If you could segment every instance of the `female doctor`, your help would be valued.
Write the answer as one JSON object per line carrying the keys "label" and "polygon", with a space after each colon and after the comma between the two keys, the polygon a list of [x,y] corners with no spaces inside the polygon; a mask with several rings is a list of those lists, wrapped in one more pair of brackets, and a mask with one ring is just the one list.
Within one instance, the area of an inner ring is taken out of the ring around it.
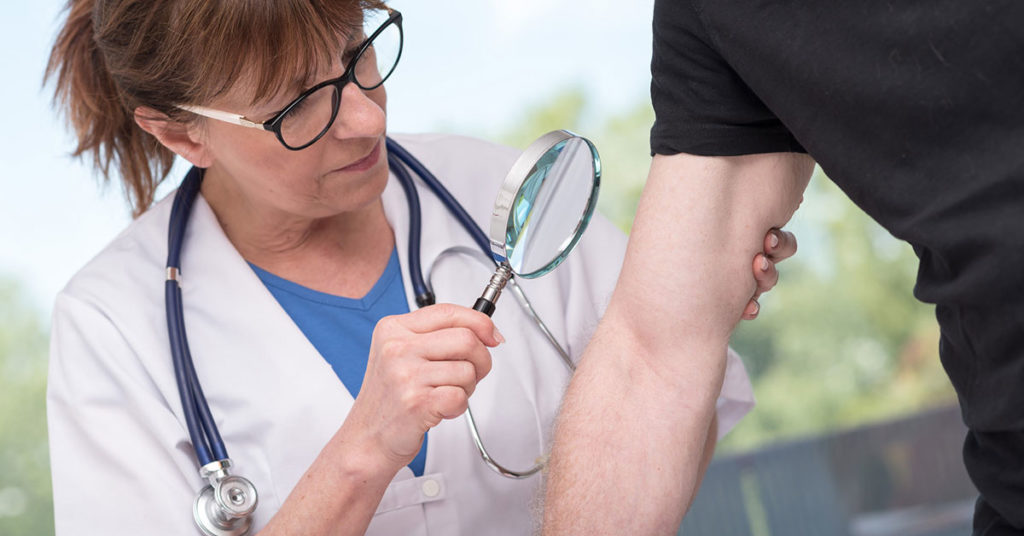
{"label": "female doctor", "polygon": [[[530,319],[509,301],[492,318],[456,304],[471,304],[490,274],[473,261],[445,256],[431,267],[433,290],[442,304],[417,309],[405,272],[409,218],[404,195],[389,169],[385,144],[386,96],[372,35],[401,26],[401,16],[373,0],[240,2],[199,0],[71,0],[67,19],[52,52],[48,73],[56,77],[56,92],[79,138],[75,155],[90,155],[103,173],[120,177],[138,218],[79,272],[59,295],[54,311],[48,408],[57,534],[198,534],[191,510],[202,481],[174,380],[163,294],[171,200],[152,201],[176,154],[192,163],[203,181],[185,233],[180,274],[189,347],[211,410],[234,465],[260,491],[251,534],[527,534],[532,524],[530,504],[542,477],[511,481],[493,472],[479,459],[461,415],[471,400],[483,439],[496,459],[512,467],[529,467],[546,448],[568,372]],[[598,216],[572,257],[549,277],[521,283],[554,334],[576,359],[583,350],[613,287],[625,248],[624,236]],[[478,223],[486,223],[498,185],[518,153],[503,147],[453,136],[421,135],[394,138],[445,183]],[[424,266],[452,246],[475,245],[435,196],[421,188]],[[753,404],[742,364],[732,356],[719,403],[718,423],[723,434]],[[789,256],[795,247],[789,234],[774,231],[752,267],[762,291],[775,284],[773,261]]]}

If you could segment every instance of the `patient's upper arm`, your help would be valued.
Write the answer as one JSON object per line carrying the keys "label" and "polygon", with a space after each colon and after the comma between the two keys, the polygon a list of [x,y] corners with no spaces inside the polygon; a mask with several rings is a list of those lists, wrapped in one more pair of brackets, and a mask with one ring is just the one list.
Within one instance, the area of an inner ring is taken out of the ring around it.
{"label": "patient's upper arm", "polygon": [[814,166],[811,157],[798,153],[769,153],[740,156],[710,157],[681,154],[655,157],[636,216],[622,273],[612,304],[634,328],[665,340],[664,330],[671,328],[674,334],[666,344],[678,344],[688,337],[700,337],[724,345],[757,286],[750,269],[750,261],[763,247],[763,239],[768,230],[786,224],[798,207]]}

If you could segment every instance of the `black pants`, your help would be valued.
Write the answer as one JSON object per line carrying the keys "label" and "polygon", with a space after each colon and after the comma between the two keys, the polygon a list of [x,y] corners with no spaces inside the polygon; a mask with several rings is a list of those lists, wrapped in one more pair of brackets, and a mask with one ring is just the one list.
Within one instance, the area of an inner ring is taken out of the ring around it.
{"label": "black pants", "polygon": [[973,536],[1024,536],[1024,302],[999,306],[937,306],[936,312],[942,331],[940,354],[944,366],[958,394],[964,419],[969,430],[964,446],[964,461],[968,473],[981,495],[976,506]]}

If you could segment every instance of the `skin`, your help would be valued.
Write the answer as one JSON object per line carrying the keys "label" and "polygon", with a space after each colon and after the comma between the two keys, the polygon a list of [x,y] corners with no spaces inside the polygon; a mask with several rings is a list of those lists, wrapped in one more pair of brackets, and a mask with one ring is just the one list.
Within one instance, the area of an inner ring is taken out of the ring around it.
{"label": "skin", "polygon": [[[395,243],[392,231],[385,218],[380,198],[388,178],[384,141],[386,97],[383,87],[367,92],[349,83],[343,90],[339,117],[325,137],[303,151],[287,151],[271,133],[216,121],[177,124],[151,109],[136,109],[136,123],[175,152],[206,171],[202,192],[231,242],[246,260],[298,284],[339,296],[362,297],[371,288],[385,268]],[[425,432],[443,419],[461,416],[478,381],[491,370],[489,349],[504,341],[488,316],[464,307],[444,304],[382,319],[374,330],[363,387],[344,423],[324,448],[261,534],[363,534],[386,488],[399,469],[409,463],[420,449]],[[266,118],[297,95],[275,97],[262,107],[249,106],[242,87],[208,106],[237,112],[253,118]],[[378,146],[378,157],[367,169],[345,169],[361,162]],[[324,73],[323,79],[341,74],[340,64],[333,73]]]}
{"label": "skin", "polygon": [[813,169],[813,161],[806,155],[778,153],[729,157],[702,157],[684,154],[655,157],[634,224],[622,273],[608,308],[573,377],[558,421],[545,500],[543,534],[675,534],[694,496],[709,458],[715,432],[714,405],[723,381],[728,340],[736,324],[749,310],[749,299],[759,284],[750,278],[750,258],[765,245],[764,230],[783,226],[797,209]]}
{"label": "skin", "polygon": [[[338,118],[324,138],[299,152],[285,149],[272,133],[217,121],[175,122],[151,108],[137,108],[136,123],[177,154],[206,170],[202,193],[231,242],[247,261],[303,286],[339,296],[361,297],[370,290],[385,268],[394,245],[394,235],[384,215],[380,197],[388,178],[385,146],[386,93],[382,87],[368,92],[348,83],[343,90]],[[363,386],[348,416],[261,534],[363,534],[394,475],[418,453],[425,433],[443,419],[456,418],[464,412],[477,383],[491,370],[490,349],[504,340],[487,315],[457,305],[441,304],[381,320],[374,330]],[[753,267],[758,289],[750,288],[744,318],[757,316],[756,296],[776,284],[774,262],[789,256],[796,247],[789,233],[777,232],[778,244],[757,255]],[[298,92],[282,94],[257,107],[249,103],[242,85],[207,106],[263,121],[296,97]],[[322,79],[339,76],[343,68],[338,65]],[[379,146],[379,156],[368,164],[365,158]],[[773,245],[771,234],[763,239]]]}

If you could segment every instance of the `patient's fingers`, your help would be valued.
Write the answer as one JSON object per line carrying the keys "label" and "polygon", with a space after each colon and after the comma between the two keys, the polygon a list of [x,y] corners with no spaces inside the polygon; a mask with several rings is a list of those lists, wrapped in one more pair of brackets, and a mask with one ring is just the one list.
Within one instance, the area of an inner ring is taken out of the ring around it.
{"label": "patient's fingers", "polygon": [[744,320],[752,320],[756,318],[760,311],[760,306],[758,300],[761,294],[770,290],[778,282],[778,273],[774,266],[774,262],[770,261],[764,254],[759,254],[755,256],[752,268],[757,282],[757,289],[752,299],[747,304],[741,317]]}
{"label": "patient's fingers", "polygon": [[764,238],[764,252],[757,254],[753,260],[752,269],[757,285],[757,289],[754,295],[744,310],[741,318],[745,320],[751,320],[756,318],[760,311],[760,305],[758,301],[760,295],[771,290],[777,284],[779,275],[775,264],[788,258],[795,254],[797,250],[797,242],[795,237],[792,233],[778,229],[771,229]]}
{"label": "patient's fingers", "polygon": [[756,299],[752,299],[747,305],[745,309],[741,318],[744,320],[752,320],[756,318],[759,312],[760,308],[759,303]]}
{"label": "patient's fingers", "polygon": [[797,250],[797,241],[795,235],[792,233],[778,229],[772,229],[765,238],[764,245],[764,252],[773,260],[777,262],[788,258],[795,254]]}
{"label": "patient's fingers", "polygon": [[778,271],[776,270],[775,263],[763,254],[757,254],[754,259],[752,268],[757,284],[757,290],[754,296],[755,300],[761,294],[769,291],[778,283]]}

